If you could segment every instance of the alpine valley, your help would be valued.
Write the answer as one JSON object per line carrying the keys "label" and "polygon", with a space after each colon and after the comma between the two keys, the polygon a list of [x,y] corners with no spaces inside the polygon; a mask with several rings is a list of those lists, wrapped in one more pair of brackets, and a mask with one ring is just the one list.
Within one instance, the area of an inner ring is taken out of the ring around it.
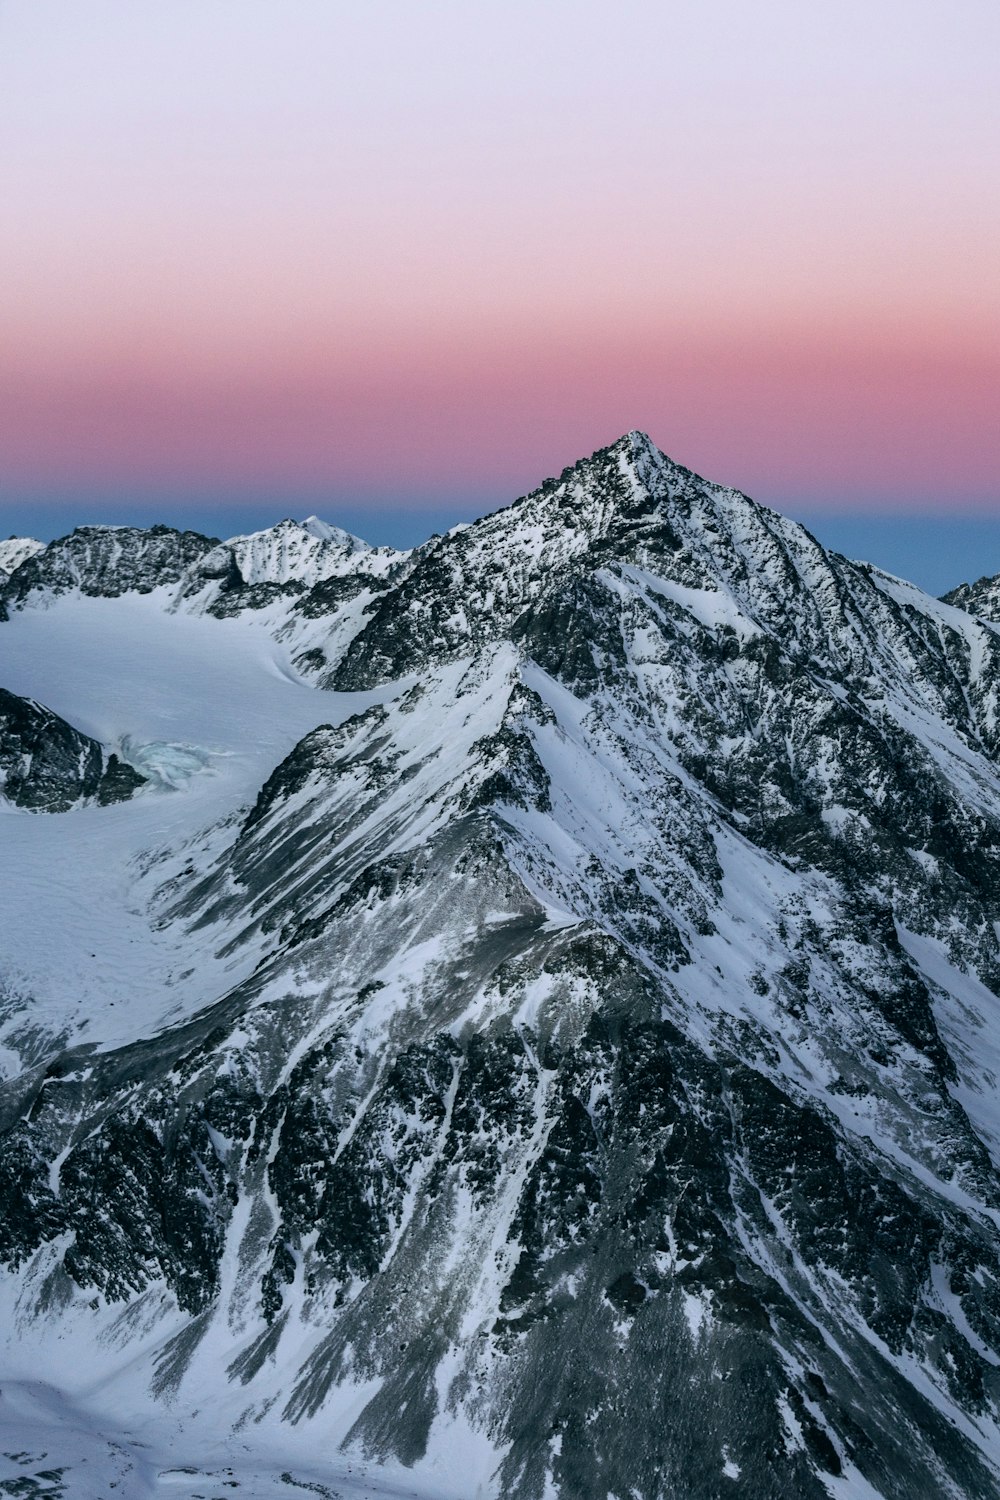
{"label": "alpine valley", "polygon": [[405,553],[375,548],[315,519],[225,541],[168,528],[83,527],[51,544],[0,542],[0,1494],[121,1497],[421,1496],[428,1500],[916,1500],[1000,1498],[1000,737],[1000,580],[985,580],[940,602],[874,567],[825,551],[802,526],[680,467],[634,431],[509,507]]}

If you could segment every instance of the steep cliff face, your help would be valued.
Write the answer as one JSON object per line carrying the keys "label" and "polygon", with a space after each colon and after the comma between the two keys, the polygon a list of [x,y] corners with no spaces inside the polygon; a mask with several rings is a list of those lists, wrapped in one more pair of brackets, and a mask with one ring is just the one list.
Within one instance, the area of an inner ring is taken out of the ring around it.
{"label": "steep cliff face", "polygon": [[146,779],[118,756],[41,705],[0,689],[0,799],[16,806],[37,811],[63,812],[84,799],[95,799],[102,805],[127,799]]}
{"label": "steep cliff face", "polygon": [[[299,652],[306,628],[323,634],[314,719],[248,801],[220,769],[213,823],[140,852],[130,904],[174,950],[175,1020],[84,1034],[67,1018],[18,1052],[25,1012],[11,1004],[0,1182],[0,1248],[17,1339],[90,1350],[107,1391],[145,1380],[149,1404],[205,1405],[240,1434],[295,1429],[303,1450],[407,1466],[426,1494],[587,1497],[1000,1496],[1000,1110],[996,1095],[1000,899],[999,638],[989,623],[824,549],[801,527],[672,463],[634,432],[498,514],[386,562],[361,588],[333,589],[367,554],[355,549],[324,577],[308,543],[254,562],[290,592],[273,630]],[[210,996],[182,973],[195,952],[230,976]],[[265,622],[207,621],[218,632],[268,628]]]}
{"label": "steep cliff face", "polygon": [[971,614],[989,621],[1000,620],[1000,575],[983,576],[975,582],[961,584],[943,597],[943,602],[958,607]]}
{"label": "steep cliff face", "polygon": [[26,602],[44,603],[74,590],[91,597],[114,597],[131,592],[145,593],[179,580],[193,563],[216,545],[216,539],[160,525],[148,529],[125,526],[82,526],[29,555],[9,577],[0,594],[8,610],[22,608]]}

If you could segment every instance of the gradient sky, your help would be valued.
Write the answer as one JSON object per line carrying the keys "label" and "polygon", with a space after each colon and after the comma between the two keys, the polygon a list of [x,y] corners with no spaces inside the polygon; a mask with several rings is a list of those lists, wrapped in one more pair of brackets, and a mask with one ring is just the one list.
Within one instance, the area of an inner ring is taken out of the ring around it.
{"label": "gradient sky", "polygon": [[757,0],[423,0],[0,0],[0,528],[37,531],[80,519],[197,518],[217,532],[312,508],[379,536],[469,517],[506,500],[631,427],[645,428],[672,457],[814,523],[911,526],[998,537],[997,397],[1000,386],[1000,9],[995,0]]}

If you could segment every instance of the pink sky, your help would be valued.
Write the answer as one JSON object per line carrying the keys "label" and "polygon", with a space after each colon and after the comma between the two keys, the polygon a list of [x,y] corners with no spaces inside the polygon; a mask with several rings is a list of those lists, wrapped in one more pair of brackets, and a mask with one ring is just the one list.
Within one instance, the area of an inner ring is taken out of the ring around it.
{"label": "pink sky", "polygon": [[734,0],[592,1],[337,4],[322,0],[87,0],[6,0],[0,11],[0,144],[5,212],[0,237],[0,497],[195,490],[237,500],[246,487],[405,506],[434,494],[494,499],[516,492],[630,427],[645,427],[674,457],[776,503],[798,499],[839,508],[994,510],[997,504],[996,402],[1000,383],[1000,235],[996,5],[738,3]]}

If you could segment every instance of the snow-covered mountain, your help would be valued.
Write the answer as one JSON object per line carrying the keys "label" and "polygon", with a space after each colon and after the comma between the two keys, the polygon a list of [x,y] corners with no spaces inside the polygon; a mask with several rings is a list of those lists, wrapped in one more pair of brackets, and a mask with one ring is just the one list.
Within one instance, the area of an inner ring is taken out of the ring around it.
{"label": "snow-covered mountain", "polygon": [[375,596],[408,570],[420,553],[373,546],[312,516],[303,522],[286,519],[267,529],[221,542],[198,533],[165,527],[84,526],[46,545],[33,543],[16,568],[0,578],[0,621],[24,609],[49,609],[56,599],[152,595],[161,610],[226,618],[254,612],[272,635],[292,648],[299,672],[325,681]]}
{"label": "snow-covered mountain", "polygon": [[[349,560],[371,550],[362,540],[312,517],[302,523],[288,519],[260,532],[234,538],[219,548],[231,556],[243,584],[250,587],[266,583],[283,584],[294,582],[305,588],[342,570]],[[203,562],[201,571],[209,573],[209,563],[216,564],[215,553]]]}
{"label": "snow-covered mountain", "polygon": [[386,548],[375,549],[347,532],[312,517],[302,522],[286,519],[265,530],[224,541],[160,525],[148,529],[126,526],[83,526],[49,544],[16,537],[0,545],[0,567],[7,573],[5,596],[9,607],[50,603],[53,598],[73,591],[88,596],[116,597],[128,593],[148,593],[175,585],[174,599],[196,594],[212,581],[223,581],[227,591],[254,590],[269,586],[298,593],[327,578],[359,568],[380,572],[402,555]]}
{"label": "snow-covered mountain", "polygon": [[1000,575],[982,577],[975,582],[962,584],[944,596],[944,602],[954,605],[974,615],[993,621],[1000,620]]}
{"label": "snow-covered mountain", "polygon": [[303,522],[287,519],[263,531],[230,539],[202,557],[186,576],[180,596],[218,614],[232,614],[248,608],[260,609],[278,598],[300,595],[327,581],[382,577],[407,556],[388,548],[373,548],[353,535],[312,517]]}
{"label": "snow-covered mountain", "polygon": [[117,806],[90,797],[59,816],[8,809],[0,869],[1,1257],[6,1406],[82,1486],[95,1473],[153,1494],[184,1469],[261,1497],[303,1488],[445,1497],[995,1497],[1000,1495],[1000,941],[1000,637],[990,622],[823,548],[798,525],[675,464],[633,432],[505,510],[403,555],[303,522],[221,544],[184,532],[73,533],[12,572],[0,640],[3,686],[120,755],[147,780]]}
{"label": "snow-covered mountain", "polygon": [[0,540],[0,584],[4,583],[11,573],[31,556],[44,549],[45,544],[32,538],[12,536],[8,539]]}

